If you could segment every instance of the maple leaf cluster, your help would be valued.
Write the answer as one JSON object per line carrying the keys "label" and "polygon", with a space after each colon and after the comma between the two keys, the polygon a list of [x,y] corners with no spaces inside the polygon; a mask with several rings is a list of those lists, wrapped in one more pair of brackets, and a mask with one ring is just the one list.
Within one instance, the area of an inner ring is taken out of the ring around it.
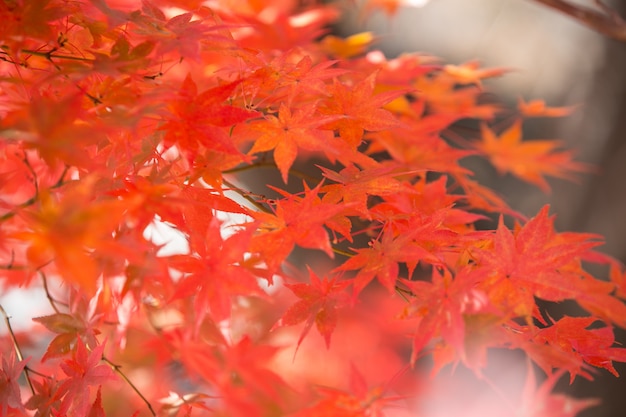
{"label": "maple leaf cluster", "polygon": [[[463,365],[482,377],[490,349],[521,349],[549,378],[538,384],[531,367],[519,408],[525,416],[572,415],[596,402],[571,399],[550,391],[559,376],[592,378],[597,367],[617,375],[613,361],[626,362],[626,351],[614,341],[613,326],[626,327],[626,273],[622,264],[595,251],[602,237],[585,233],[557,232],[547,206],[529,219],[509,207],[495,192],[477,182],[463,160],[479,155],[500,171],[549,191],[546,176],[565,178],[587,169],[556,141],[523,139],[522,125],[528,118],[563,116],[571,109],[546,107],[542,101],[520,102],[515,110],[484,100],[483,79],[502,75],[506,69],[483,69],[475,62],[448,66],[427,55],[405,54],[391,60],[372,48],[373,36],[364,32],[344,39],[328,34],[328,27],[341,16],[338,6],[303,2],[158,0],[69,2],[62,0],[0,2],[0,281],[3,291],[44,289],[40,303],[49,305],[49,313],[35,318],[29,331],[12,330],[9,316],[29,312],[3,312],[7,329],[0,339],[0,415],[71,416],[161,415],[166,416],[405,416],[419,408],[419,391],[412,382],[423,358],[431,358],[433,375],[446,366]],[[540,307],[539,302],[576,301],[584,314],[553,318]],[[475,122],[476,130],[462,141],[450,141],[459,120]],[[609,280],[596,279],[586,268],[590,262],[610,268]],[[183,243],[175,250],[154,236],[164,229]],[[492,230],[476,227],[490,216],[499,220]],[[399,2],[371,2],[394,12]]]}

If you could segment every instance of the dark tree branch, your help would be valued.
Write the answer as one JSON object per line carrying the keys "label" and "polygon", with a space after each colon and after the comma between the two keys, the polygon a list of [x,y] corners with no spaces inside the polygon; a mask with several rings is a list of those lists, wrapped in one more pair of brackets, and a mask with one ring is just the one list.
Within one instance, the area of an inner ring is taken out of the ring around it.
{"label": "dark tree branch", "polygon": [[600,0],[593,0],[600,9],[595,9],[570,3],[565,0],[532,0],[536,2],[552,8],[573,18],[584,25],[606,36],[622,42],[626,42],[626,22],[620,17],[618,13],[606,5]]}

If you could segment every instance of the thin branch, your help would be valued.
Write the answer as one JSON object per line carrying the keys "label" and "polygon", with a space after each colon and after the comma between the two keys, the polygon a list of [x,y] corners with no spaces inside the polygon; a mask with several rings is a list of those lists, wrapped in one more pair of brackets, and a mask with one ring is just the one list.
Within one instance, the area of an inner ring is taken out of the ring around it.
{"label": "thin branch", "polygon": [[[0,305],[0,311],[4,317],[5,321],[7,327],[15,350],[18,360],[21,361],[23,360],[23,356],[10,322],[10,318],[4,309],[2,305]],[[35,395],[35,391],[32,382],[30,378],[29,371],[30,371],[28,367],[24,367],[24,373],[26,380],[33,395]]]}
{"label": "thin branch", "polygon": [[266,213],[271,212],[267,208],[253,198],[249,196],[247,192],[238,187],[234,184],[224,179],[223,178],[223,183],[227,185],[229,189],[235,192],[250,203],[259,210]]}
{"label": "thin branch", "polygon": [[8,263],[4,265],[0,265],[0,269],[3,270],[25,270],[28,268],[24,265],[18,265],[14,264],[15,254],[14,250],[11,250],[11,257],[9,263]]}
{"label": "thin branch", "polygon": [[10,211],[0,216],[0,222],[2,222],[12,218],[16,215],[19,209],[22,209],[30,206],[34,204],[37,200],[35,197],[33,197],[15,207],[18,209]]}
{"label": "thin branch", "polygon": [[32,176],[33,177],[32,182],[35,189],[35,193],[33,197],[35,199],[37,199],[39,195],[39,189],[37,173],[34,170],[28,159],[28,157],[26,153],[24,153],[24,156],[23,161],[28,170]]}
{"label": "thin branch", "polygon": [[21,51],[26,54],[42,57],[50,61],[54,58],[55,59],[61,59],[78,61],[89,62],[91,63],[96,61],[93,59],[61,54],[53,54],[58,49],[54,48],[49,51],[45,52],[38,51],[34,50],[24,49]]}
{"label": "thin branch", "polygon": [[[269,168],[276,169],[277,167],[275,163],[267,161],[261,161],[246,165],[242,165],[228,170],[224,170],[222,174],[231,174],[243,172],[253,169],[258,168]],[[292,167],[289,170],[289,175],[308,181],[312,184],[318,183],[320,179],[305,173]]]}
{"label": "thin branch", "polygon": [[600,10],[590,8],[585,6],[573,4],[565,0],[533,0],[534,2],[539,3],[552,8],[571,17],[586,26],[606,36],[622,42],[626,42],[626,22],[613,10],[599,0],[594,0]]}
{"label": "thin branch", "polygon": [[50,304],[53,309],[57,314],[61,312],[60,311],[56,305],[57,303],[62,304],[64,304],[53,298],[49,291],[46,275],[40,270],[39,273],[42,279],[43,283],[43,287]]}
{"label": "thin branch", "polygon": [[[0,222],[10,219],[16,215],[19,210],[30,206],[36,203],[39,195],[39,191],[36,176],[34,180],[35,191],[35,195],[26,201],[16,206],[16,209],[8,212],[0,216]],[[55,184],[49,187],[50,190],[54,189],[59,188],[65,184],[64,178],[67,173],[70,167],[66,165],[60,177]],[[34,172],[28,161],[25,156],[24,161],[29,169],[34,175]]]}
{"label": "thin branch", "polygon": [[107,358],[103,356],[102,360],[110,366],[113,370],[115,372],[131,387],[144,402],[150,411],[152,415],[156,417],[156,413],[150,403],[139,390],[121,370],[121,366],[113,363]]}
{"label": "thin branch", "polygon": [[65,165],[63,170],[59,178],[54,184],[50,186],[50,189],[54,189],[59,188],[65,183],[64,178],[68,171],[70,167],[67,165]]}

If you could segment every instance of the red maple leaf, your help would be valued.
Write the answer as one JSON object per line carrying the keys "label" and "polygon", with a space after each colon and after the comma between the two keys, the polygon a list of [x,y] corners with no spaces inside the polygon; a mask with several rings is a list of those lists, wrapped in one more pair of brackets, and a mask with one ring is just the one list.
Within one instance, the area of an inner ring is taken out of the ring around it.
{"label": "red maple leaf", "polygon": [[354,296],[358,295],[369,282],[375,278],[393,294],[399,272],[399,263],[406,263],[409,278],[420,261],[435,265],[443,265],[443,261],[440,257],[439,250],[456,239],[456,233],[441,227],[442,222],[445,217],[445,209],[432,215],[417,219],[407,225],[406,229],[399,232],[389,225],[384,227],[379,238],[370,241],[368,248],[360,249],[352,249],[357,253],[335,269],[339,271],[357,270],[354,286]]}
{"label": "red maple leaf", "polygon": [[50,0],[42,0],[36,2],[4,3],[0,4],[0,14],[3,24],[0,30],[0,38],[13,42],[23,42],[26,37],[37,39],[43,42],[47,42],[53,39],[57,34],[57,26],[59,20],[74,11],[65,4]]}
{"label": "red maple leaf", "polygon": [[368,202],[368,195],[384,196],[404,192],[415,192],[411,188],[396,178],[408,173],[400,170],[396,165],[375,165],[361,170],[356,165],[349,165],[340,171],[336,172],[324,167],[319,167],[325,177],[337,183],[326,185],[320,190],[325,193],[323,201],[336,204],[342,201],[346,206],[354,209],[356,213],[369,219]]}
{"label": "red maple leaf", "polygon": [[542,383],[538,386],[533,368],[529,364],[528,372],[522,395],[521,403],[515,411],[521,417],[576,417],[581,411],[599,404],[601,400],[592,398],[582,399],[573,398],[562,394],[551,393],[554,387],[562,375],[564,371],[555,372],[551,375]]}
{"label": "red maple leaf", "polygon": [[96,52],[93,53],[95,57],[94,69],[99,72],[106,75],[115,76],[118,71],[124,73],[133,73],[146,68],[150,62],[149,56],[154,48],[155,44],[149,40],[132,46],[124,35],[120,35],[116,41],[112,46],[108,54]]}
{"label": "red maple leaf", "polygon": [[21,392],[19,384],[19,380],[28,359],[16,361],[15,353],[13,351],[8,355],[2,355],[2,366],[0,369],[0,415],[8,417],[8,410],[24,410],[24,406],[21,397]]}
{"label": "red maple leaf", "polygon": [[238,17],[255,30],[244,32],[238,42],[241,49],[251,48],[255,50],[270,51],[287,51],[306,46],[328,31],[328,25],[337,18],[337,10],[327,5],[314,6],[301,9],[289,10],[282,5],[266,2],[255,3],[257,11],[251,14],[246,15],[242,13]]}
{"label": "red maple leaf", "polygon": [[351,367],[348,390],[343,390],[324,387],[318,387],[318,390],[323,397],[313,405],[302,409],[296,413],[291,417],[315,417],[319,416],[330,417],[385,417],[383,410],[389,406],[389,404],[402,398],[400,397],[383,397],[384,391],[382,387],[378,386],[371,388],[368,385],[364,377],[353,364]]}
{"label": "red maple leaf", "polygon": [[180,359],[190,374],[199,376],[205,381],[209,383],[219,392],[223,409],[228,411],[227,415],[240,417],[258,415],[264,415],[268,407],[275,410],[282,407],[282,396],[285,385],[284,381],[272,371],[269,365],[279,348],[272,346],[256,343],[247,336],[235,343],[227,343],[219,332],[212,341],[201,340],[192,336],[189,331],[177,329],[168,333],[167,337],[175,351],[180,353]]}
{"label": "red maple leaf", "polygon": [[108,365],[99,364],[103,357],[104,343],[98,346],[89,351],[79,337],[71,359],[65,360],[59,365],[68,378],[61,381],[58,392],[58,396],[64,396],[59,411],[61,413],[66,413],[70,412],[74,415],[86,415],[91,404],[89,401],[90,395],[90,386],[99,386],[111,379],[114,379],[114,373]]}
{"label": "red maple leaf", "polygon": [[314,102],[328,95],[326,80],[347,73],[346,69],[330,68],[338,61],[323,61],[315,64],[311,55],[302,55],[301,50],[293,50],[274,58],[267,63],[262,57],[256,57],[248,64],[252,73],[243,79],[242,88],[246,94],[248,100],[254,102],[250,105],[255,107],[261,104],[274,106],[278,103],[283,104],[286,96],[286,105],[292,107],[296,104],[301,104]]}
{"label": "red maple leaf", "polygon": [[228,154],[241,155],[229,134],[228,128],[251,118],[258,116],[258,113],[224,103],[230,98],[239,82],[234,82],[214,87],[199,93],[196,84],[189,74],[184,81],[178,94],[172,101],[169,107],[170,114],[161,128],[165,133],[164,139],[167,146],[177,145],[180,149],[191,161],[201,146],[206,149]]}
{"label": "red maple leaf", "polygon": [[429,112],[437,116],[450,116],[454,118],[465,117],[488,120],[492,119],[500,108],[490,103],[482,104],[477,100],[481,91],[480,87],[474,84],[462,86],[464,81],[453,76],[443,71],[434,71],[425,76],[418,77],[413,84],[416,90],[414,94],[417,98],[426,102]]}
{"label": "red maple leaf", "polygon": [[64,355],[70,352],[75,342],[83,336],[87,341],[87,345],[96,347],[97,343],[95,337],[100,331],[93,326],[98,324],[98,317],[94,317],[89,320],[79,315],[61,313],[52,314],[54,315],[33,318],[33,321],[40,323],[49,330],[57,334],[50,343],[41,361]]}
{"label": "red maple leaf", "polygon": [[551,325],[539,330],[532,329],[530,334],[532,345],[525,343],[521,346],[542,368],[547,374],[551,373],[553,368],[561,368],[570,372],[570,383],[574,380],[575,376],[580,375],[592,380],[588,365],[606,369],[615,376],[619,376],[613,365],[613,361],[626,362],[626,348],[614,347],[615,340],[612,328],[607,326],[596,328],[588,328],[598,320],[593,317],[571,317],[565,316]]}
{"label": "red maple leaf", "polygon": [[90,409],[88,414],[87,417],[105,417],[105,413],[102,404],[101,386],[99,386],[97,391],[96,398]]}
{"label": "red maple leaf", "polygon": [[265,296],[258,284],[258,279],[252,272],[251,268],[246,267],[249,263],[244,257],[248,250],[248,245],[251,238],[251,230],[245,230],[237,232],[224,240],[221,235],[221,222],[213,216],[202,240],[194,239],[191,249],[193,256],[185,255],[173,255],[168,258],[169,266],[186,274],[178,281],[172,300],[194,296],[193,301],[196,318],[197,328],[209,313],[217,322],[230,316],[231,304],[232,297],[239,295],[248,295]]}
{"label": "red maple leaf", "polygon": [[305,183],[303,196],[293,195],[283,192],[284,198],[276,201],[275,213],[258,212],[250,214],[260,222],[257,234],[253,237],[250,248],[251,252],[260,254],[268,266],[270,271],[276,271],[280,264],[291,252],[295,245],[306,248],[318,249],[323,251],[332,258],[333,254],[328,232],[325,227],[326,222],[332,221],[333,217],[342,213],[351,206],[325,203],[317,196],[323,184],[321,182],[311,190]]}
{"label": "red maple leaf", "polygon": [[300,336],[294,354],[294,358],[300,345],[314,324],[324,339],[328,349],[332,334],[336,326],[338,318],[338,311],[349,299],[344,291],[351,281],[337,281],[337,276],[320,278],[309,268],[310,283],[283,284],[288,288],[300,299],[288,309],[273,328],[296,325],[304,321],[305,325]]}
{"label": "red maple leaf", "polygon": [[198,7],[188,7],[197,11],[179,14],[168,19],[161,9],[147,1],[143,1],[143,13],[135,12],[131,13],[129,18],[135,25],[133,32],[144,36],[151,42],[157,45],[156,53],[161,56],[174,51],[178,53],[181,58],[189,59],[199,62],[201,58],[200,54],[202,46],[216,47],[218,49],[234,49],[238,47],[229,30],[242,26],[240,25],[224,23],[212,12],[207,13]]}
{"label": "red maple leaf", "polygon": [[[477,314],[494,314],[495,310],[484,292],[476,288],[478,277],[465,269],[453,276],[448,269],[443,269],[443,273],[433,267],[432,282],[401,280],[410,291],[410,304],[405,309],[402,318],[417,318],[418,322],[413,341],[411,364],[414,365],[423,348],[431,341],[440,337],[448,346],[452,347],[457,357],[466,363],[465,344],[465,324],[466,316]],[[435,363],[435,368],[438,369],[443,365]]]}
{"label": "red maple leaf", "polygon": [[451,207],[446,210],[442,225],[447,228],[456,232],[473,232],[473,223],[484,218],[483,216],[454,207],[457,201],[461,199],[460,195],[448,194],[447,186],[448,178],[443,176],[434,181],[427,182],[425,175],[417,180],[413,186],[414,192],[393,193],[383,197],[383,202],[371,207],[370,213],[374,219],[383,223],[395,223],[398,230],[404,230],[413,222],[411,219],[415,213],[430,215],[440,211],[442,207]]}
{"label": "red maple leaf", "polygon": [[330,68],[338,62],[333,60],[323,61],[314,65],[312,58],[307,54],[288,72],[280,79],[280,88],[287,89],[287,103],[291,105],[296,97],[302,103],[306,94],[316,97],[328,95],[327,86],[324,80],[329,79],[333,79],[348,72],[346,69],[334,68]]}
{"label": "red maple leaf", "polygon": [[507,228],[501,218],[495,234],[493,248],[476,251],[479,267],[487,274],[490,298],[503,307],[510,308],[516,314],[530,316],[535,310],[534,296],[550,301],[561,301],[565,299],[589,298],[588,292],[592,287],[594,294],[606,294],[605,287],[599,288],[587,279],[580,266],[579,262],[591,248],[599,245],[598,236],[593,234],[573,233],[556,233],[553,226],[554,218],[548,215],[549,206],[544,206],[538,214],[514,233]]}
{"label": "red maple leaf", "polygon": [[231,410],[242,416],[261,415],[260,410],[271,401],[274,407],[282,405],[281,392],[285,387],[284,381],[268,367],[279,348],[272,346],[255,343],[246,335],[239,342],[222,346],[215,351],[218,368],[214,370],[213,379],[223,394],[225,401]]}
{"label": "red maple leaf", "polygon": [[29,398],[25,405],[26,408],[30,410],[36,410],[36,416],[41,417],[49,417],[54,415],[52,410],[58,410],[61,403],[59,394],[57,395],[59,384],[56,378],[53,376],[48,378],[34,379],[31,380],[35,393]]}

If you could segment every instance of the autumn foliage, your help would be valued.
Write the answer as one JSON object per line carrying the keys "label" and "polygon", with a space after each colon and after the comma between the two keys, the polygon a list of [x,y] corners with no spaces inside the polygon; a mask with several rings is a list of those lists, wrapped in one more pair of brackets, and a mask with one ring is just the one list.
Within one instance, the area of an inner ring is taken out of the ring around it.
{"label": "autumn foliage", "polygon": [[[0,1],[0,283],[3,291],[34,288],[32,305],[48,306],[28,330],[11,330],[9,316],[28,315],[33,307],[7,312],[0,345],[0,415],[16,416],[390,416],[425,415],[423,385],[439,374],[463,366],[484,380],[491,350],[524,351],[528,369],[525,387],[492,415],[571,416],[596,403],[551,392],[558,377],[592,378],[599,367],[618,376],[613,361],[626,362],[626,350],[615,343],[612,326],[626,327],[626,274],[622,265],[596,250],[603,240],[598,235],[556,231],[548,205],[528,219],[475,179],[464,160],[483,157],[498,170],[549,191],[548,177],[568,178],[587,169],[556,141],[527,139],[522,130],[528,118],[563,116],[570,111],[530,100],[512,109],[484,97],[484,79],[505,74],[505,69],[483,69],[475,62],[448,66],[429,56],[409,53],[390,60],[375,49],[373,36],[365,33],[342,39],[328,33],[344,6],[291,1],[97,0]],[[581,309],[578,315],[551,316],[543,305],[572,299]],[[588,265],[598,263],[605,276],[593,277]],[[390,11],[397,2],[371,2]]]}

